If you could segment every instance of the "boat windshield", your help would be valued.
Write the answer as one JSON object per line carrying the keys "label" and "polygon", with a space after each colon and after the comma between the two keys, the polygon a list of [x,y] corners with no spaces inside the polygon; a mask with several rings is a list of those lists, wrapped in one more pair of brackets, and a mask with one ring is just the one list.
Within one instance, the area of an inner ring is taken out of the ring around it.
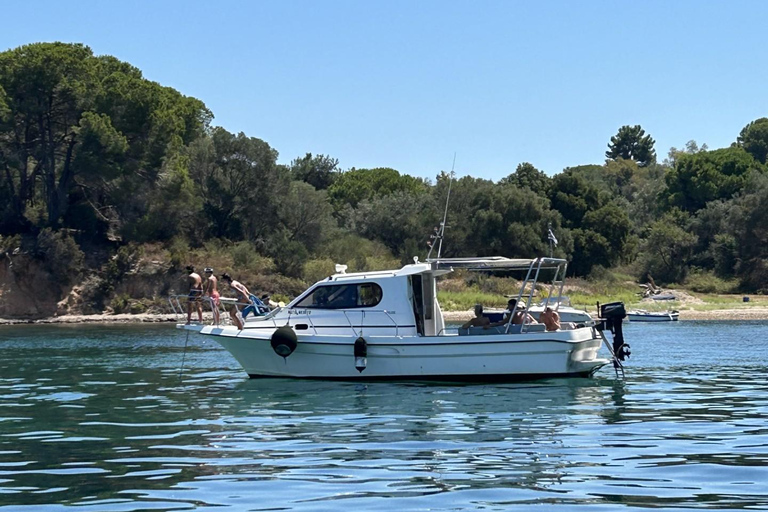
{"label": "boat windshield", "polygon": [[375,283],[369,282],[367,283],[351,283],[327,285],[320,285],[315,288],[292,307],[297,308],[340,309],[367,307],[379,305],[383,295],[381,287]]}

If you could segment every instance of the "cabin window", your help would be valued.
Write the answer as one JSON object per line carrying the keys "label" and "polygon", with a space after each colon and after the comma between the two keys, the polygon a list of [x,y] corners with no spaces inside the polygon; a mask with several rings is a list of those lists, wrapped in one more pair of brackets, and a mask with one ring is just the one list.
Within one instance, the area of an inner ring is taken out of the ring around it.
{"label": "cabin window", "polygon": [[381,287],[375,283],[361,283],[357,284],[325,285],[318,286],[296,304],[293,308],[347,309],[350,308],[373,307],[379,304],[383,295]]}

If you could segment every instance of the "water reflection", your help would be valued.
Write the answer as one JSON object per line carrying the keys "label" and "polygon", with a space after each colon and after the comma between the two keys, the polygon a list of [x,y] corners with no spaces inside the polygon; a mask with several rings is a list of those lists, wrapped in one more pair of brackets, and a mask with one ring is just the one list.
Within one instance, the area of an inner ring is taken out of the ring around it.
{"label": "water reflection", "polygon": [[[633,343],[637,363],[629,368],[627,381],[616,381],[609,371],[593,379],[566,379],[499,385],[462,385],[376,382],[368,384],[277,379],[247,380],[235,362],[213,344],[191,339],[184,371],[178,375],[184,342],[167,329],[107,329],[15,331],[3,344],[5,358],[0,363],[0,510],[60,511],[75,506],[86,511],[171,510],[214,507],[235,510],[336,510],[343,506],[371,510],[424,508],[462,510],[591,505],[672,508],[765,508],[768,504],[764,482],[768,476],[768,366],[750,342],[750,365],[737,349],[727,357],[715,347],[723,333],[694,326],[703,338],[681,337],[678,331],[659,329]],[[766,331],[760,323],[742,334],[753,339]],[[686,353],[685,364],[668,354]],[[698,344],[696,361],[690,351],[691,343]]]}

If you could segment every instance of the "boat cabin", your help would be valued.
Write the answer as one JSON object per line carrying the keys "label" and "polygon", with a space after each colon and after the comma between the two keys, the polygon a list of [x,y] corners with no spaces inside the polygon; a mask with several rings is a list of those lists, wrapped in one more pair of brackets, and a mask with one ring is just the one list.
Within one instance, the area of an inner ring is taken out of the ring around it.
{"label": "boat cabin", "polygon": [[[343,270],[315,284],[286,306],[287,314],[298,322],[297,331],[312,329],[319,334],[335,329],[362,329],[370,335],[427,336],[440,336],[445,334],[445,323],[437,295],[437,278],[451,272],[456,268],[481,271],[522,270],[528,272],[518,297],[518,302],[530,307],[536,283],[543,269],[554,269],[555,278],[551,286],[559,284],[562,292],[562,278],[565,274],[565,260],[546,258],[516,260],[499,257],[486,258],[443,259],[411,263],[397,270],[351,273],[347,273]],[[301,322],[306,317],[306,324]]]}
{"label": "boat cabin", "polygon": [[315,284],[285,307],[291,315],[307,315],[314,327],[337,325],[341,314],[351,326],[378,331],[389,331],[396,326],[399,335],[437,336],[443,333],[445,328],[443,317],[437,298],[436,277],[451,271],[433,268],[430,263],[413,263],[398,270],[354,273],[337,273]]}

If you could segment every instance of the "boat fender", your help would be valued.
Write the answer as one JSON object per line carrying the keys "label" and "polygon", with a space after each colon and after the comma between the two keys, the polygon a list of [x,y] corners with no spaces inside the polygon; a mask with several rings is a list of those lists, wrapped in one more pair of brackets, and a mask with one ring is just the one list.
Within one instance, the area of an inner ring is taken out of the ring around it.
{"label": "boat fender", "polygon": [[357,370],[361,373],[366,368],[367,364],[367,342],[362,336],[357,338],[354,344],[354,348],[355,366]]}
{"label": "boat fender", "polygon": [[271,335],[271,345],[276,354],[284,358],[286,358],[293,353],[297,346],[297,336],[294,330],[290,326],[286,325],[279,328]]}

